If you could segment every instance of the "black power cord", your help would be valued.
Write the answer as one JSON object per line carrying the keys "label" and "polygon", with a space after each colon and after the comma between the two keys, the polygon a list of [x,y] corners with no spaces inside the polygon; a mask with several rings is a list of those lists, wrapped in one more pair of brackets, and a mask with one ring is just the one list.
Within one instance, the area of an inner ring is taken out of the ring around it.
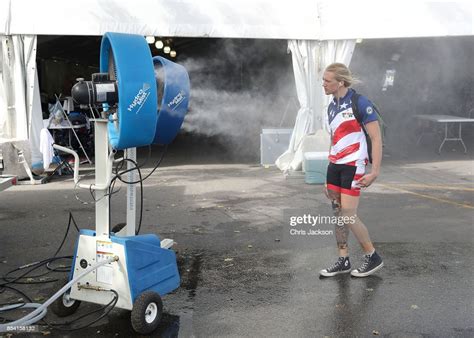
{"label": "black power cord", "polygon": [[[30,263],[16,268],[8,272],[0,278],[4,282],[0,284],[0,289],[6,285],[11,284],[39,284],[50,283],[55,281],[58,279],[53,279],[45,281],[29,281],[23,282],[22,279],[32,279],[42,277],[54,271],[62,271],[59,269],[63,269],[65,273],[70,270],[71,267],[64,267],[52,268],[48,266],[51,262],[63,259],[72,259],[72,256],[62,256],[56,257],[62,248],[68,235],[72,223],[78,232],[80,231],[74,218],[70,211],[69,216],[68,225],[66,231],[60,244],[53,256],[54,257],[49,258],[39,261]],[[38,275],[28,275],[33,271],[43,266],[45,264],[49,271],[45,273]],[[14,277],[8,276],[13,273],[32,267],[24,273],[18,276]]]}
{"label": "black power cord", "polygon": [[[154,173],[159,166],[160,166],[168,147],[169,146],[165,145],[159,160],[155,166],[152,170],[146,177],[142,178],[141,169],[151,156],[151,148],[149,145],[149,153],[148,158],[139,166],[137,162],[130,159],[123,158],[115,167],[115,175],[111,182],[111,185],[109,189],[109,194],[110,196],[114,194],[114,190],[115,184],[117,179],[123,183],[128,184],[140,184],[140,207],[139,220],[137,228],[135,235],[139,234],[141,228],[143,216],[143,182]],[[122,178],[123,175],[130,172],[137,170],[139,176],[139,180],[135,181],[128,181]],[[120,171],[124,166],[127,161],[133,164],[132,168]],[[109,214],[111,210],[111,197],[109,200]],[[110,213],[108,218],[111,219]]]}
{"label": "black power cord", "polygon": [[[156,169],[160,166],[165,154],[166,154],[167,149],[168,145],[165,145],[160,158],[156,165],[148,175],[142,179],[141,179],[138,181],[130,182],[122,179],[121,176],[126,173],[137,169],[138,168],[133,168],[125,170],[116,175],[120,176],[117,178],[122,182],[128,184],[137,184],[141,181],[145,181],[148,177],[152,175]],[[124,158],[123,162],[125,160]]]}
{"label": "black power cord", "polygon": [[[72,256],[57,256],[64,244],[72,223],[78,232],[81,232],[71,212],[69,215],[69,219],[67,229],[62,241],[55,253],[53,257],[21,266],[10,271],[0,278],[4,282],[0,284],[0,293],[3,293],[6,289],[11,290],[21,295],[29,303],[33,302],[30,297],[20,290],[8,284],[37,284],[54,282],[56,279],[45,281],[29,281],[23,282],[19,280],[23,279],[36,278],[52,272],[59,272],[63,271],[56,268],[48,267],[47,264],[48,264],[56,260],[67,258],[72,258]],[[61,331],[74,331],[89,327],[109,314],[115,306],[118,301],[119,295],[115,290],[104,290],[105,291],[114,292],[114,297],[109,303],[102,306],[95,310],[82,315],[74,319],[74,320],[63,323],[49,323],[43,319],[41,321],[51,328]],[[73,324],[80,320],[98,312],[104,309],[104,312],[98,317],[78,327],[66,328],[65,326]],[[49,271],[43,274],[33,276],[28,275],[33,271],[45,265]],[[26,304],[26,301],[19,303],[18,302],[10,303],[0,304],[1,307],[9,305],[18,304],[18,306],[7,311],[11,311],[20,308]],[[11,277],[8,275],[27,268],[31,268],[20,276]],[[5,318],[0,316],[0,322],[5,323],[10,322]]]}
{"label": "black power cord", "polygon": [[[52,272],[69,272],[71,267],[63,267],[51,268],[49,263],[63,259],[72,259],[73,256],[57,256],[65,242],[72,223],[78,232],[80,231],[70,211],[67,229],[62,241],[55,253],[53,257],[21,266],[10,271],[0,278],[4,282],[0,284],[0,294],[9,289],[16,292],[24,297],[28,302],[32,302],[31,298],[20,290],[9,285],[10,284],[41,284],[55,282],[58,279],[53,279],[45,281],[30,281],[22,282],[21,279],[31,279],[41,277]],[[140,213],[139,224],[137,228],[136,235],[138,235],[141,227],[143,214],[143,182],[154,173],[161,163],[167,150],[166,144],[159,160],[153,169],[146,177],[142,178],[141,169],[147,162],[151,156],[151,146],[149,146],[149,154],[147,159],[140,166],[136,162],[130,159],[123,159],[116,168],[116,176],[112,179],[109,191],[110,196],[118,191],[114,192],[115,183],[117,179],[126,184],[140,184]],[[114,290],[106,290],[114,293],[114,298],[107,304],[91,312],[85,314],[71,321],[63,323],[47,323],[43,318],[42,321],[49,327],[62,331],[73,331],[82,329],[90,326],[109,314],[115,306],[119,298],[118,293]],[[69,325],[100,311],[105,310],[99,317],[79,327],[71,328],[65,328],[64,326]],[[139,177],[139,181],[130,182],[123,179],[122,175],[137,169]],[[30,273],[45,265],[49,271],[39,275],[31,276]],[[135,167],[119,172],[127,160],[133,163]],[[15,277],[9,277],[10,274],[25,269],[31,267],[27,272]],[[5,322],[6,318],[0,317],[0,321]],[[25,304],[24,302],[14,309],[19,308]],[[12,303],[2,304],[5,305],[11,305]],[[96,199],[92,191],[91,195]]]}

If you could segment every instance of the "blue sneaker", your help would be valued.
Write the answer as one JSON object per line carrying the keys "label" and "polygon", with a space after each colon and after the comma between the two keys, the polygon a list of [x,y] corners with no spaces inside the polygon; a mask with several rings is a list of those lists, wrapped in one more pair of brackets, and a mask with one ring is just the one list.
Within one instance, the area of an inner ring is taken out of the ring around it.
{"label": "blue sneaker", "polygon": [[351,268],[351,263],[350,265],[349,257],[339,257],[337,261],[334,264],[334,265],[326,269],[321,270],[320,273],[321,276],[328,277],[334,276],[338,274],[349,273]]}
{"label": "blue sneaker", "polygon": [[371,255],[365,255],[365,260],[361,267],[351,272],[351,275],[355,277],[365,277],[370,275],[374,273],[380,269],[384,266],[382,258],[375,252]]}

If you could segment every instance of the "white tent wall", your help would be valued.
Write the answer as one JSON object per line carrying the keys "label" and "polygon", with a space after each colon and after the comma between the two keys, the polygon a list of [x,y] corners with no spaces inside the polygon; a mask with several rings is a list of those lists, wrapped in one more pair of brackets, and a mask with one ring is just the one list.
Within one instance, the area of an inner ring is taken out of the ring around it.
{"label": "white tent wall", "polygon": [[0,112],[0,139],[4,142],[29,140],[30,144],[31,158],[32,163],[40,161],[42,157],[39,151],[39,132],[42,127],[42,115],[39,96],[39,87],[37,79],[36,60],[36,49],[37,37],[34,35],[22,36],[24,35],[16,35],[12,36],[0,36],[2,59],[1,57]]}
{"label": "white tent wall", "polygon": [[3,101],[5,105],[0,111],[0,120],[6,121],[0,133],[4,139],[11,139],[26,140],[28,137],[26,105],[25,68],[24,60],[22,39],[18,36],[1,36],[2,54],[2,74],[4,97]]}
{"label": "white tent wall", "polygon": [[7,101],[7,95],[6,91],[8,87],[6,89],[4,85],[7,74],[4,71],[4,60],[3,51],[6,49],[3,47],[4,43],[4,38],[0,35],[0,140],[11,134],[7,127],[7,121],[8,116],[7,111],[8,106]]}
{"label": "white tent wall", "polygon": [[355,40],[323,41],[303,41],[291,40],[288,45],[292,55],[297,95],[301,106],[298,112],[294,128],[291,136],[288,150],[277,159],[275,163],[279,169],[284,171],[291,170],[300,170],[303,159],[303,141],[307,135],[320,131],[319,135],[323,138],[328,138],[327,117],[326,110],[331,98],[325,94],[322,87],[322,79],[324,70],[326,66],[333,62],[341,62],[349,65],[355,46]]}
{"label": "white tent wall", "polygon": [[12,127],[14,125],[11,121],[14,117],[13,112],[10,108],[9,102],[13,99],[10,93],[13,85],[10,72],[12,67],[10,65],[11,61],[10,52],[11,37],[5,36],[0,36],[0,140],[4,140],[11,139],[16,134]]}
{"label": "white tent wall", "polygon": [[43,167],[43,155],[40,150],[40,131],[44,128],[43,121],[43,116],[41,106],[41,102],[39,85],[38,74],[36,69],[33,71],[29,72],[29,76],[33,76],[34,85],[33,86],[32,91],[30,87],[28,98],[29,116],[28,134],[29,132],[29,141],[31,153],[31,164],[33,168],[37,168],[40,172]]}
{"label": "white tent wall", "polygon": [[9,35],[10,17],[10,9],[11,1],[9,0],[4,0],[0,1],[0,35]]}

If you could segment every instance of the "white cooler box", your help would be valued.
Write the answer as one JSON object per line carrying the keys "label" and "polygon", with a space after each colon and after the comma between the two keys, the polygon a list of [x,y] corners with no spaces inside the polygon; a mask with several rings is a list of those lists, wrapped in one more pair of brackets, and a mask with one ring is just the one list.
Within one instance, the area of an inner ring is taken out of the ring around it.
{"label": "white cooler box", "polygon": [[284,153],[288,149],[291,136],[293,129],[269,128],[267,129],[262,129],[262,133],[260,135],[260,145],[261,161],[261,165],[274,165],[277,158]]}

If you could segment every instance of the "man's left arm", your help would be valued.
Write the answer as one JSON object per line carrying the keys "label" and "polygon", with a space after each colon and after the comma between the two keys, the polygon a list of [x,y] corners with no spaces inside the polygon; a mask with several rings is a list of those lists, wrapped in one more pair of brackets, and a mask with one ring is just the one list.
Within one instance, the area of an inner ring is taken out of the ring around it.
{"label": "man's left arm", "polygon": [[372,146],[372,164],[370,173],[366,174],[360,179],[358,181],[359,186],[364,187],[370,186],[380,173],[381,164],[382,156],[382,139],[379,125],[379,121],[373,121],[366,124],[365,127],[369,136],[371,140]]}

